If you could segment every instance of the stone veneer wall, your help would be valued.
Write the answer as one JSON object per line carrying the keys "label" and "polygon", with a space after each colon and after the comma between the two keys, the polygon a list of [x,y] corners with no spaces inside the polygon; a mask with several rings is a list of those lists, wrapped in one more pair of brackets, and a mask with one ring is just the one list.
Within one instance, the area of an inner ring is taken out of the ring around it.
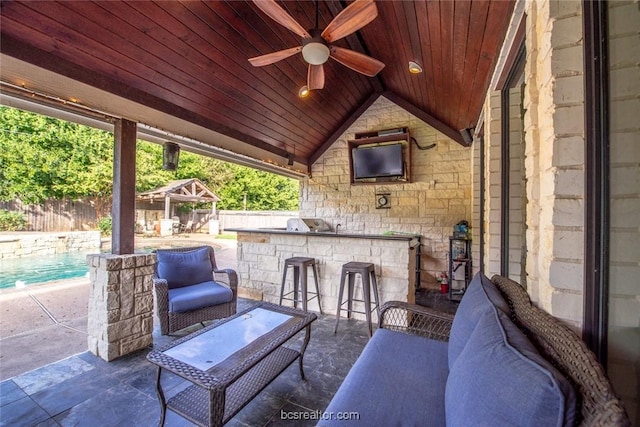
{"label": "stone veneer wall", "polygon": [[[437,287],[436,278],[440,271],[447,271],[447,258],[452,227],[461,220],[472,222],[471,211],[471,149],[460,145],[385,98],[381,97],[312,165],[311,178],[300,181],[300,217],[322,217],[334,229],[339,223],[343,232],[377,234],[391,230],[423,235],[422,266],[422,287]],[[406,126],[421,147],[436,143],[436,148],[423,151],[412,145],[411,183],[403,184],[351,185],[350,180],[347,141],[354,138],[356,132],[372,131]],[[390,193],[390,209],[375,209],[375,193]]]}
{"label": "stone veneer wall", "polygon": [[488,277],[500,273],[500,263],[501,243],[500,239],[501,207],[501,122],[500,113],[501,109],[500,92],[495,90],[489,94],[485,102],[485,163],[484,167],[485,193],[484,239],[485,245],[484,271]]}
{"label": "stone veneer wall", "polygon": [[31,232],[11,234],[12,233],[3,233],[0,237],[0,259],[14,258],[18,257],[29,256],[48,255],[68,252],[94,250],[99,249],[101,244],[99,231],[85,231],[81,232],[65,232],[47,233]]}
{"label": "stone veneer wall", "polygon": [[[566,321],[580,333],[583,316],[584,281],[584,199],[585,173],[583,20],[582,1],[517,0],[527,14],[524,116],[525,143],[527,252],[526,267],[528,291],[533,301],[553,315]],[[637,67],[640,62],[640,11],[637,1],[610,1],[608,5],[610,88],[610,214],[608,372],[616,390],[622,397],[633,423],[640,426],[640,414],[638,410],[640,355],[640,286],[637,278],[640,273],[639,217],[640,207],[640,156],[638,112],[640,108],[640,74]],[[500,92],[492,92],[487,95],[484,116],[486,148],[490,157],[485,166],[490,168],[484,178],[489,192],[486,208],[488,273],[499,272],[500,228],[491,228],[494,221],[499,223],[500,185],[498,169],[500,153]]]}
{"label": "stone veneer wall", "polygon": [[608,5],[609,39],[610,113],[610,193],[609,312],[608,349],[608,373],[613,382],[617,392],[621,394],[634,426],[640,426],[640,279],[640,178],[640,4],[636,1],[610,1]]}
{"label": "stone veneer wall", "polygon": [[529,1],[527,9],[528,17],[526,39],[527,56],[525,70],[525,144],[527,172],[527,193],[530,203],[527,210],[529,234],[537,234],[537,240],[528,243],[527,275],[538,282],[532,285],[530,292],[539,305],[555,316],[577,325],[581,324],[583,315],[584,221],[584,72],[582,25],[582,2],[574,0],[568,1]]}
{"label": "stone veneer wall", "polygon": [[156,260],[155,254],[135,254],[125,255],[97,254],[87,256],[90,275],[90,286],[88,320],[88,347],[91,352],[105,360],[109,361],[144,348],[152,344],[154,298],[152,291],[152,277]]}
{"label": "stone veneer wall", "polygon": [[[577,326],[582,322],[584,243],[584,121],[582,21],[581,1],[565,1],[527,0],[524,5],[527,18],[525,41],[526,45],[524,108],[526,203],[526,279],[528,291],[533,301],[548,312]],[[485,138],[487,146],[486,173],[485,179],[488,192],[485,209],[485,239],[487,243],[486,264],[488,274],[499,273],[500,237],[500,92],[494,91],[487,95],[485,107]]]}

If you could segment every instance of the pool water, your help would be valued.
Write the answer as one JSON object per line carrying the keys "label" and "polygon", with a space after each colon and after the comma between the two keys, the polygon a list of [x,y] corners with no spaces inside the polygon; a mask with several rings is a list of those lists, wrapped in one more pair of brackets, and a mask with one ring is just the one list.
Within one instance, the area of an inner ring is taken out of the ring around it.
{"label": "pool water", "polygon": [[34,284],[56,280],[73,278],[88,277],[88,273],[89,269],[86,260],[86,255],[97,252],[95,250],[90,252],[69,252],[51,255],[43,255],[5,259],[0,259],[0,289],[29,286]]}

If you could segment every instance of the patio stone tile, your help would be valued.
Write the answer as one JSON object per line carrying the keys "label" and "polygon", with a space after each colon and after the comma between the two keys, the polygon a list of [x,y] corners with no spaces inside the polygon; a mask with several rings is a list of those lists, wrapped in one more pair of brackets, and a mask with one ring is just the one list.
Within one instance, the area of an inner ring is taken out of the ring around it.
{"label": "patio stone tile", "polygon": [[274,393],[270,393],[265,389],[246,406],[239,412],[235,415],[234,419],[249,426],[261,426],[266,425],[273,416],[273,414],[279,411],[287,402],[285,396]]}
{"label": "patio stone tile", "polygon": [[76,357],[71,357],[62,361],[23,374],[14,378],[14,382],[24,390],[27,394],[31,395],[61,383],[82,373],[94,369],[90,364]]}
{"label": "patio stone tile", "polygon": [[0,425],[4,426],[19,427],[23,426],[28,427],[32,426],[38,423],[46,421],[49,417],[46,411],[39,406],[30,397],[25,397],[2,406],[0,420]]}
{"label": "patio stone tile", "polygon": [[100,393],[104,390],[118,385],[119,381],[111,375],[96,375],[96,370],[90,370],[76,375],[61,382],[31,394],[31,398],[52,416],[57,415],[87,400]]}
{"label": "patio stone tile", "polygon": [[[140,369],[128,378],[124,380],[124,383],[148,395],[149,397],[156,398],[156,386],[155,388],[157,370],[155,366],[150,365]],[[163,372],[163,382],[162,380],[163,387],[169,388],[167,378],[170,377]],[[172,374],[172,376],[176,385],[184,380]]]}
{"label": "patio stone tile", "polygon": [[[0,379],[8,379],[24,373],[26,364],[30,369],[36,369],[50,363],[54,360],[59,360],[87,350],[87,341],[86,334],[66,328],[58,324],[54,324],[49,326],[7,338],[2,339],[2,352],[0,358]],[[37,351],[34,351],[34,342],[37,342]],[[46,340],[41,339],[46,336]]]}
{"label": "patio stone tile", "polygon": [[343,376],[330,374],[316,370],[312,375],[307,375],[307,380],[300,383],[289,399],[289,402],[299,405],[312,410],[318,410],[322,411],[329,403],[344,378]]}
{"label": "patio stone tile", "polygon": [[[263,390],[263,392],[279,396],[286,399],[290,398],[295,391],[305,380],[302,380],[300,375],[298,362],[295,362],[290,366],[279,376]],[[305,373],[307,377],[312,370],[310,366],[305,366]]]}
{"label": "patio stone tile", "polygon": [[0,383],[0,405],[4,406],[17,400],[28,396],[13,380],[7,380]]}
{"label": "patio stone tile", "polygon": [[[39,425],[44,427],[76,425],[107,426],[146,426],[157,425],[160,415],[160,408],[155,389],[157,367],[146,360],[146,356],[152,349],[166,344],[201,327],[195,326],[174,336],[154,338],[154,345],[108,363],[87,351],[0,383],[4,405],[0,414],[0,425]],[[290,366],[235,416],[227,425],[231,427],[284,426],[294,425],[299,426],[315,425],[317,420],[283,419],[282,412],[296,414],[310,413],[317,418],[329,402],[369,338],[365,322],[342,320],[337,334],[333,333],[335,317],[328,315],[320,315],[312,325],[311,339],[304,358],[306,380],[302,380],[297,361]],[[162,384],[165,395],[168,399],[192,384],[176,375],[163,371]],[[168,409],[165,425],[171,427],[193,427],[191,423]],[[289,341],[288,346],[298,349],[303,342],[304,332]],[[241,299],[237,310],[242,310],[255,302]],[[25,402],[19,409],[12,409],[18,402]],[[24,412],[29,412],[30,418],[19,417]],[[16,418],[25,424],[13,424]],[[5,407],[10,407],[11,411],[5,413]],[[6,395],[13,402],[5,401]]]}
{"label": "patio stone tile", "polygon": [[51,418],[49,418],[49,419],[35,425],[33,426],[36,427],[60,427],[60,425]]}
{"label": "patio stone tile", "polygon": [[[197,425],[192,423],[179,415],[169,410],[168,410],[166,414],[165,421],[165,427],[197,427]],[[149,425],[156,426],[159,421],[160,411],[159,409],[160,407],[158,403],[158,418],[154,422],[154,423]],[[228,427],[232,424],[227,423],[224,427]]]}
{"label": "patio stone tile", "polygon": [[145,394],[129,386],[122,384],[92,394],[90,398],[54,417],[55,421],[64,426],[90,425],[94,427],[105,426],[147,426],[156,425],[159,419],[160,408],[156,401]]}

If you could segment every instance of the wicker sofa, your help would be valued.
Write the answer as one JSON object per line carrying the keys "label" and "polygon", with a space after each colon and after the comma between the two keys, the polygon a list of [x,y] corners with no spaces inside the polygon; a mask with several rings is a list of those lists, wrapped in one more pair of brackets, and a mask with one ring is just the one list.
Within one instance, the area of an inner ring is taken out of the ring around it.
{"label": "wicker sofa", "polygon": [[461,302],[455,317],[423,307],[400,302],[388,302],[382,308],[380,326],[355,363],[327,408],[319,425],[416,426],[550,426],[628,426],[630,422],[621,401],[616,397],[602,367],[578,336],[564,324],[532,304],[526,291],[518,284],[504,277],[495,276],[490,280],[479,272],[473,279]]}

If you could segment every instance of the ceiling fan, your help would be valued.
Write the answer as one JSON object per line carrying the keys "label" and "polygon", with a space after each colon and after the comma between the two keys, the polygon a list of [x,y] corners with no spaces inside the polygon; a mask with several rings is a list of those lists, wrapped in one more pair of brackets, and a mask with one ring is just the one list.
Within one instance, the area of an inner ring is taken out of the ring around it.
{"label": "ceiling fan", "polygon": [[325,80],[323,65],[330,57],[351,69],[368,76],[373,77],[383,69],[385,64],[378,60],[358,52],[330,44],[353,33],[366,25],[375,19],[378,13],[377,8],[373,0],[356,0],[339,13],[322,32],[318,27],[318,4],[316,0],[316,27],[307,31],[273,0],[252,0],[256,5],[268,16],[302,38],[302,46],[290,48],[248,59],[255,68],[271,64],[301,52],[305,61],[309,64],[307,79],[308,90],[323,89]]}

